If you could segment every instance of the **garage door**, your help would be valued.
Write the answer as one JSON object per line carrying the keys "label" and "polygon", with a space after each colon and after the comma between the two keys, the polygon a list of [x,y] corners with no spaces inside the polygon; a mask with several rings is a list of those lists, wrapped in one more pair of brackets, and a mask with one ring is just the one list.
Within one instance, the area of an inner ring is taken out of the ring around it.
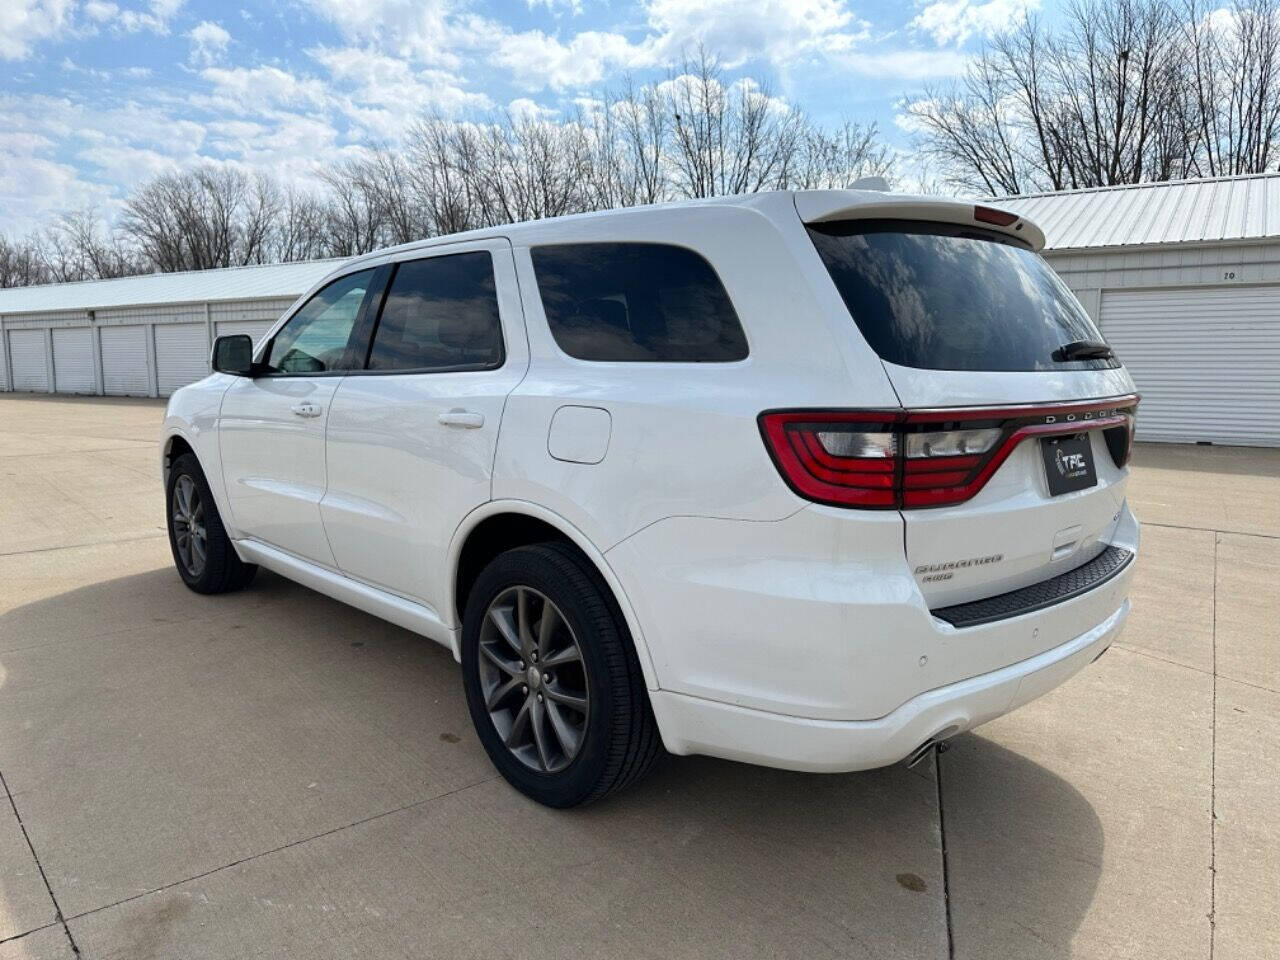
{"label": "garage door", "polygon": [[107,395],[148,396],[150,391],[147,361],[146,340],[146,327],[140,325],[117,326],[100,328],[104,391]]}
{"label": "garage door", "polygon": [[158,324],[154,327],[158,390],[161,396],[167,396],[183,386],[203,378],[210,372],[208,362],[209,349],[205,324],[200,323],[190,324]]}
{"label": "garage door", "polygon": [[1280,446],[1280,287],[1186,288],[1149,291],[1105,291],[1101,305],[1101,330],[1129,369],[1143,397],[1138,419],[1137,437],[1141,440]]}
{"label": "garage door", "polygon": [[88,327],[80,328],[59,328],[52,331],[54,363],[55,390],[60,393],[93,394],[97,390],[93,356],[92,332]]}
{"label": "garage door", "polygon": [[46,351],[46,333],[44,329],[9,330],[8,340],[14,391],[47,392],[49,387]]}
{"label": "garage door", "polygon": [[261,338],[269,331],[275,320],[262,320],[260,321],[218,321],[215,326],[217,336],[224,336],[238,334],[246,334],[250,336],[256,345]]}

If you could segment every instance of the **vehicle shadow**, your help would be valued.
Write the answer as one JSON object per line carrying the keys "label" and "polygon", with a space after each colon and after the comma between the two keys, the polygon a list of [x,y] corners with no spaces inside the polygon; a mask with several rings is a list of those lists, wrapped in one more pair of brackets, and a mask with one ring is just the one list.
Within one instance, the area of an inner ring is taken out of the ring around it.
{"label": "vehicle shadow", "polygon": [[[266,572],[243,593],[210,598],[192,595],[168,567],[81,587],[0,613],[0,763],[65,914],[72,916],[315,837],[317,848],[360,833],[322,866],[274,866],[272,897],[323,879],[325,895],[364,904],[384,889],[417,893],[382,917],[378,942],[392,955],[450,955],[450,919],[489,901],[509,904],[557,890],[557,941],[591,956],[947,956],[945,895],[950,897],[957,956],[1064,957],[1097,889],[1104,840],[1100,823],[1086,799],[1058,775],[978,735],[964,735],[940,762],[950,889],[944,883],[937,782],[932,763],[845,775],[804,775],[697,757],[667,759],[651,777],[618,796],[578,811],[547,811],[498,782],[471,728],[456,665],[444,648]],[[499,955],[540,921],[510,906],[492,913],[467,955]],[[154,953],[245,922],[234,894],[225,895],[225,916],[199,913],[156,935]],[[369,917],[341,907],[314,929],[288,928],[291,948],[320,956]],[[0,878],[0,903],[20,894]],[[268,944],[275,920],[256,914]]]}

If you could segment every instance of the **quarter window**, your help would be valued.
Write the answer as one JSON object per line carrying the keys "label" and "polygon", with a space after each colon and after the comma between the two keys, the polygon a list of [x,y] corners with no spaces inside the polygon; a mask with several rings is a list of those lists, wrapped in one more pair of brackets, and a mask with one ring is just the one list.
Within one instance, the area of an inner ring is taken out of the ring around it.
{"label": "quarter window", "polygon": [[640,243],[601,243],[540,246],[530,251],[544,309],[553,336],[560,348],[574,358],[595,361],[729,362],[743,359],[749,354],[745,335],[726,291],[711,265],[695,251],[672,245]]}
{"label": "quarter window", "polygon": [[267,360],[270,372],[292,374],[311,374],[348,369],[348,346],[359,311],[373,277],[374,270],[365,270],[339,278],[320,290],[293,315],[272,341]]}
{"label": "quarter window", "polygon": [[479,251],[401,262],[392,280],[374,336],[368,364],[370,370],[454,371],[496,368],[503,363],[503,341],[491,254]]}

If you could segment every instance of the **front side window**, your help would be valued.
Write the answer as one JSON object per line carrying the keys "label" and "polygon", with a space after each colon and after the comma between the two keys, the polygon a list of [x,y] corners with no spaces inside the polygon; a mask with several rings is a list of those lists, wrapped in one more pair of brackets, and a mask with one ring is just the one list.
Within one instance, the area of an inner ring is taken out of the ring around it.
{"label": "front side window", "polygon": [[1040,255],[1019,241],[994,232],[967,226],[896,220],[852,220],[809,225],[808,232],[861,334],[883,360],[906,367],[963,371],[1025,371],[1094,369],[1119,366],[1113,359],[1063,360],[1054,355],[1072,341],[1102,341],[1101,334],[1076,298]]}
{"label": "front side window", "polygon": [[558,347],[574,358],[594,361],[727,362],[745,359],[749,353],[746,338],[731,301],[714,269],[702,256],[684,247],[644,243],[598,243],[539,246],[530,252],[547,321]]}
{"label": "front side window", "polygon": [[359,311],[373,277],[375,270],[365,270],[337,279],[320,290],[297,311],[273,339],[266,362],[270,373],[313,374],[348,369],[348,346]]}
{"label": "front side window", "polygon": [[384,371],[405,370],[444,372],[496,368],[504,362],[503,341],[491,254],[479,251],[400,262],[386,296],[370,352],[368,369]]}

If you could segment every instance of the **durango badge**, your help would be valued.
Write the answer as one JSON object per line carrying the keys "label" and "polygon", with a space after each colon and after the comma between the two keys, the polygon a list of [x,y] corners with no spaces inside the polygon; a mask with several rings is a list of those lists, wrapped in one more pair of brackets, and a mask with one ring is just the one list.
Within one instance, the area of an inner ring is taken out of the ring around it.
{"label": "durango badge", "polygon": [[952,579],[956,570],[987,565],[1003,561],[1003,554],[994,554],[986,556],[970,558],[933,564],[922,564],[917,566],[914,571],[915,575],[922,577],[923,582],[938,582]]}

